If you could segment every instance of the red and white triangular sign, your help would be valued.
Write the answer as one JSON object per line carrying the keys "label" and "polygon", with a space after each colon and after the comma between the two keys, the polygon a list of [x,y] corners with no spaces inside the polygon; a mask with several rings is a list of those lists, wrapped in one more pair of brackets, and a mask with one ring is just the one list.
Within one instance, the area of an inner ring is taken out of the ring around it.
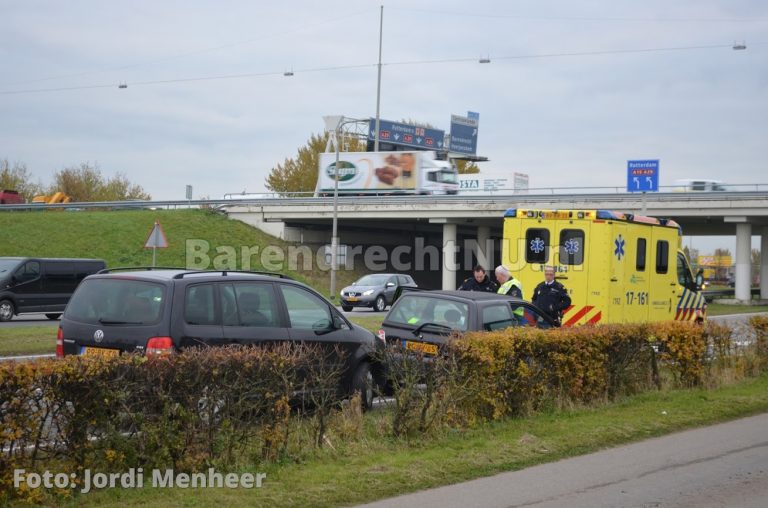
{"label": "red and white triangular sign", "polygon": [[168,243],[159,221],[156,220],[152,229],[145,243],[144,248],[168,248]]}

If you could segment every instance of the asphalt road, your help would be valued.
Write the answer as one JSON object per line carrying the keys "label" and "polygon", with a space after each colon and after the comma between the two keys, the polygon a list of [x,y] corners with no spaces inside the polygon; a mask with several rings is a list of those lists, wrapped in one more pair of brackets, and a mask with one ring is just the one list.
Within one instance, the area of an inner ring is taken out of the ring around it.
{"label": "asphalt road", "polygon": [[750,317],[760,315],[767,315],[768,313],[762,312],[757,313],[739,314],[716,316],[707,318],[712,321],[716,322],[720,324],[726,325],[732,328],[746,324]]}
{"label": "asphalt road", "polygon": [[23,314],[19,316],[14,316],[11,321],[0,323],[0,328],[8,328],[30,326],[43,326],[48,325],[53,326],[57,326],[59,320],[49,320],[43,313],[32,313],[28,314]]}
{"label": "asphalt road", "polygon": [[495,508],[528,507],[545,508],[653,507],[700,508],[726,507],[765,508],[768,504],[768,413],[723,424],[683,432],[522,470],[388,499],[364,506],[379,508],[467,508],[472,507]]}

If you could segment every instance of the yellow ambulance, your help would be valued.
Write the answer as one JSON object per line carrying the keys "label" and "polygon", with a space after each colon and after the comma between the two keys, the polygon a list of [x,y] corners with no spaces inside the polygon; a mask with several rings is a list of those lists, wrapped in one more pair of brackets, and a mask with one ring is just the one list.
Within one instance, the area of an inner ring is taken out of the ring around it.
{"label": "yellow ambulance", "polygon": [[544,266],[551,265],[556,268],[556,277],[567,289],[572,301],[562,318],[563,326],[586,324],[645,322],[671,320],[704,320],[706,313],[706,303],[692,276],[688,261],[681,249],[681,228],[675,221],[604,210],[546,210],[513,208],[505,211],[502,248],[502,262],[523,284],[525,298],[530,298],[536,285],[543,281]]}

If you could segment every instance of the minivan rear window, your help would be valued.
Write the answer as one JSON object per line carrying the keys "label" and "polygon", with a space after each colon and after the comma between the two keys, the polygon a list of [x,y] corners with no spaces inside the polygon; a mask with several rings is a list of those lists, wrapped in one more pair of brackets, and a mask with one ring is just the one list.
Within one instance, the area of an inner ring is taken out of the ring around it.
{"label": "minivan rear window", "polygon": [[65,311],[65,318],[85,323],[106,325],[113,324],[155,324],[161,319],[165,301],[165,289],[163,285],[151,282],[117,278],[88,279],[82,282],[71,299]]}

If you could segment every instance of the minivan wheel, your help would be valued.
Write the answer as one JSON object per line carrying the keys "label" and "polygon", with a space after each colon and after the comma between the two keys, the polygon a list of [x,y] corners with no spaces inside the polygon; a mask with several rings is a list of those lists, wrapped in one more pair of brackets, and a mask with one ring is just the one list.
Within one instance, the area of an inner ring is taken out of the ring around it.
{"label": "minivan wheel", "polygon": [[56,320],[60,318],[62,314],[58,313],[48,313],[44,315],[50,320]]}
{"label": "minivan wheel", "polygon": [[373,310],[377,312],[383,312],[386,307],[386,303],[385,299],[383,295],[379,295],[376,299],[374,303]]}
{"label": "minivan wheel", "polygon": [[352,379],[351,392],[350,396],[357,392],[361,393],[361,406],[364,411],[370,410],[373,406],[374,390],[374,384],[373,377],[369,362],[361,362],[356,369]]}
{"label": "minivan wheel", "polygon": [[15,311],[14,306],[12,302],[8,300],[2,300],[0,303],[0,322],[5,322],[11,320],[13,316]]}

